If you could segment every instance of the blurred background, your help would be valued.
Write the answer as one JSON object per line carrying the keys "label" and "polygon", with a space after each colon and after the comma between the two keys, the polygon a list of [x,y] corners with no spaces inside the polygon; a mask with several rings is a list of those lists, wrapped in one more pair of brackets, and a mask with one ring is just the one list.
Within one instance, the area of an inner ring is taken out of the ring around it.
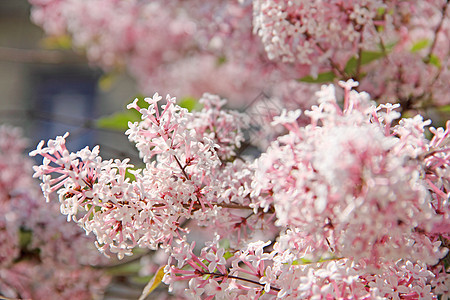
{"label": "blurred background", "polygon": [[[11,125],[22,128],[28,140],[28,151],[34,149],[40,140],[54,139],[58,135],[70,132],[67,145],[70,151],[76,151],[86,146],[100,145],[101,153],[104,159],[130,157],[134,163],[138,164],[140,160],[134,147],[121,130],[100,129],[96,120],[103,116],[107,116],[125,109],[127,104],[135,98],[137,89],[134,82],[125,74],[117,75],[111,85],[103,76],[101,70],[88,65],[86,58],[71,51],[69,45],[66,51],[60,41],[56,42],[44,37],[44,32],[30,21],[30,4],[25,0],[0,0],[0,125]],[[144,283],[130,282],[126,272],[119,270],[119,274],[114,277],[114,283],[109,286],[105,294],[105,299],[137,299],[142,291]],[[135,260],[137,264],[131,267],[133,271],[139,269],[139,261]]]}
{"label": "blurred background", "polygon": [[100,129],[96,125],[95,120],[102,116],[106,116],[118,111],[123,111],[126,105],[135,98],[137,89],[134,82],[125,74],[115,76],[114,80],[102,78],[102,71],[89,65],[84,56],[74,53],[68,44],[66,51],[60,41],[53,41],[49,38],[45,38],[42,29],[30,22],[30,4],[25,0],[0,0],[0,124],[7,124],[22,127],[30,141],[29,148],[34,148],[40,140],[48,140],[69,131],[70,135],[68,140],[69,150],[76,151],[86,146],[100,145],[103,158],[122,158],[136,155],[133,145],[128,142],[126,136],[120,131]]}

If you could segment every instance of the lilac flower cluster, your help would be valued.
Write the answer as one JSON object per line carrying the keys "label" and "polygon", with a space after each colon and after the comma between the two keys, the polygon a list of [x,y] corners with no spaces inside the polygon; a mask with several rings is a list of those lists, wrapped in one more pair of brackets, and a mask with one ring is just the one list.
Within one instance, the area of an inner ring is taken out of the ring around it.
{"label": "lilac flower cluster", "polygon": [[[446,285],[449,279],[444,259],[448,253],[450,217],[449,197],[450,123],[444,128],[430,128],[432,139],[425,139],[425,127],[431,124],[420,116],[400,119],[399,105],[386,104],[376,105],[367,93],[354,91],[357,82],[351,80],[339,83],[343,89],[343,104],[338,100],[334,85],[324,86],[318,94],[318,104],[304,113],[310,120],[310,125],[299,126],[300,110],[283,111],[280,116],[274,118],[273,125],[283,125],[287,133],[280,136],[256,159],[238,154],[244,138],[243,130],[250,124],[245,115],[222,109],[226,101],[206,93],[201,100],[204,109],[193,113],[177,105],[175,98],[167,96],[163,105],[158,94],[145,99],[149,107],[140,107],[136,100],[127,106],[143,115],[140,122],[130,123],[126,133],[136,146],[145,165],[142,169],[134,169],[127,160],[101,160],[98,147],[70,153],[65,146],[67,135],[48,141],[46,148],[43,141],[30,155],[43,155],[43,164],[34,167],[35,176],[42,180],[41,188],[48,199],[53,192],[58,193],[62,213],[96,236],[96,245],[102,253],[116,253],[119,258],[131,254],[134,247],[164,250],[169,258],[164,270],[164,282],[174,291],[181,289],[179,283],[187,282],[185,297],[197,299],[225,299],[374,298],[431,299],[439,295],[447,298],[450,292]],[[213,236],[198,253],[195,242],[189,242],[190,229],[196,226],[204,227]]]}
{"label": "lilac flower cluster", "polygon": [[[434,105],[448,104],[447,86],[450,76],[448,63],[450,31],[448,0],[416,1],[355,0],[311,1],[298,0],[266,1],[184,1],[52,0],[29,0],[32,5],[32,20],[52,36],[69,35],[73,47],[84,52],[90,61],[108,71],[126,69],[138,82],[143,92],[169,91],[178,95],[199,97],[205,92],[216,93],[238,102],[252,98],[262,90],[286,103],[301,103],[303,109],[308,108],[312,97],[299,97],[293,92],[308,84],[295,81],[302,78],[309,82],[336,82],[352,78],[360,82],[363,89],[371,94],[373,98],[384,102],[398,99],[404,110],[415,110]],[[292,88],[287,97],[281,92],[286,85]]]}
{"label": "lilac flower cluster", "polygon": [[[290,133],[277,139],[257,162],[256,180],[252,184],[252,196],[263,198],[259,206],[266,210],[273,204],[277,213],[277,225],[297,229],[308,236],[298,250],[303,253],[311,251],[318,256],[331,250],[340,256],[370,259],[377,265],[381,259],[393,260],[412,257],[431,264],[435,264],[440,254],[433,244],[416,231],[429,232],[442,221],[442,215],[437,215],[429,204],[434,200],[429,192],[430,171],[426,169],[427,159],[419,156],[430,149],[424,134],[424,126],[430,124],[419,117],[412,119],[402,119],[396,127],[390,125],[399,115],[394,109],[399,105],[380,105],[376,107],[368,101],[368,94],[351,91],[352,84],[342,83],[345,88],[345,105],[343,111],[338,106],[333,86],[324,87],[319,94],[319,104],[306,113],[312,120],[312,124],[302,128],[296,127],[295,118],[287,116],[276,121],[285,123]],[[446,201],[446,196],[439,192],[440,202]],[[426,249],[423,258],[417,252]]]}
{"label": "lilac flower cluster", "polygon": [[[181,223],[185,219],[196,218],[200,223],[219,216],[223,227],[233,219],[239,219],[229,212],[221,211],[222,207],[231,209],[244,207],[249,205],[248,193],[243,186],[244,181],[249,182],[249,174],[244,171],[245,164],[234,160],[235,151],[243,140],[241,128],[246,123],[244,115],[233,112],[227,113],[220,109],[224,103],[219,97],[206,94],[201,101],[205,106],[201,112],[191,113],[175,104],[175,98],[168,97],[159,112],[158,102],[163,98],[156,93],[152,98],[145,99],[149,104],[148,108],[139,108],[136,101],[127,106],[142,113],[142,122],[130,123],[126,133],[131,141],[135,142],[145,165],[143,169],[132,169],[128,159],[103,161],[99,154],[98,146],[91,150],[87,148],[75,153],[69,153],[65,146],[66,135],[50,141],[45,148],[42,141],[32,155],[42,154],[44,160],[42,165],[35,167],[35,176],[43,180],[42,187],[47,199],[51,193],[57,191],[61,205],[61,212],[77,222],[88,232],[93,232],[97,237],[97,245],[103,252],[110,250],[121,258],[125,255],[131,255],[131,250],[137,245],[153,249],[170,246],[174,239],[181,238],[186,230]],[[235,184],[230,184],[230,180],[234,180],[241,177]],[[78,217],[79,210],[83,211],[82,217]],[[136,179],[132,181],[128,175],[132,175]]]}
{"label": "lilac flower cluster", "polygon": [[[138,150],[144,166],[136,169],[128,160],[103,160],[98,147],[71,152],[65,146],[68,134],[38,145],[31,155],[41,155],[44,163],[33,168],[47,200],[58,194],[61,213],[95,236],[97,248],[106,255],[114,252],[120,260],[138,247],[160,251],[159,262],[167,257],[163,280],[177,298],[212,299],[348,299],[353,298],[426,299],[449,299],[450,191],[450,122],[443,128],[430,127],[432,122],[415,113],[432,109],[442,113],[450,102],[448,95],[450,39],[449,1],[321,0],[158,1],[140,0],[29,0],[32,5],[32,20],[50,35],[69,37],[75,50],[84,51],[89,61],[109,72],[124,68],[137,80],[142,90],[151,94],[156,90],[201,98],[202,110],[191,112],[177,105],[175,98],[167,96],[164,102],[156,92],[142,108],[136,100],[127,106],[141,113],[141,122],[130,123],[126,133]],[[20,251],[17,216],[6,212],[0,220],[0,266],[11,264]],[[224,109],[225,97],[250,103],[258,93],[267,102],[251,105],[247,115]],[[256,145],[262,153],[257,158],[243,155],[248,144]],[[33,247],[42,247],[42,256],[56,254],[47,244],[33,241]],[[61,225],[67,232],[58,247],[65,249],[65,238],[77,233]],[[34,236],[45,236],[45,229],[33,228]],[[329,85],[318,85],[325,82],[339,84],[342,89]]]}
{"label": "lilac flower cluster", "polygon": [[32,179],[32,161],[23,154],[27,143],[19,129],[2,125],[0,129],[0,289],[2,296],[13,298],[30,299],[59,299],[63,298],[78,299],[88,299],[101,295],[109,281],[109,277],[100,270],[95,270],[92,266],[107,262],[95,249],[92,238],[86,236],[80,228],[72,223],[67,223],[61,215],[57,203],[45,204],[39,186]]}

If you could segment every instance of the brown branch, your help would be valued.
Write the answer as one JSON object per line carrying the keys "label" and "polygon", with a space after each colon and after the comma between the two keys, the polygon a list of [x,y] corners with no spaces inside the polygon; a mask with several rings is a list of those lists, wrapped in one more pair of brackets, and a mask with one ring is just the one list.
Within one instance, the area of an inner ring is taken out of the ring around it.
{"label": "brown branch", "polygon": [[[213,205],[224,208],[237,209],[241,209],[252,210],[254,209],[250,207],[237,204],[217,203],[210,203]],[[275,209],[272,205],[267,212],[264,212],[262,208],[259,208],[258,211],[264,213],[275,213]],[[200,204],[198,203],[194,203],[193,206],[194,209],[197,210],[202,208]],[[189,207],[190,209],[190,204],[183,204],[183,207],[188,209]],[[158,207],[164,206],[167,204],[156,204],[153,206]],[[251,215],[247,217],[248,219]]]}
{"label": "brown branch", "polygon": [[[266,285],[264,284],[262,284],[254,280],[249,279],[241,277],[226,274],[216,273],[212,273],[206,272],[202,274],[205,275],[211,275],[217,277],[225,277],[239,280],[255,284],[256,285],[262,286],[262,287]],[[273,290],[278,292],[282,289],[274,287],[271,286],[271,290]]]}
{"label": "brown branch", "polygon": [[[339,73],[340,76],[342,76],[342,79],[346,79],[347,75],[346,74],[343,70],[341,70],[340,66],[335,63],[331,58],[328,58],[328,60],[335,71]],[[318,43],[316,43],[317,47],[323,52],[325,52],[325,49]]]}
{"label": "brown branch", "polygon": [[363,38],[362,29],[359,31],[360,35],[358,49],[358,57],[357,61],[356,72],[354,80],[358,81],[360,80],[359,78],[361,70],[362,62],[362,49],[361,44],[362,46]]}
{"label": "brown branch", "polygon": [[435,35],[434,35],[432,43],[430,47],[429,53],[427,55],[425,60],[428,61],[430,60],[437,42],[437,38],[438,34],[441,29],[446,16],[447,9],[449,5],[450,0],[447,0],[447,2],[443,8],[442,13],[442,17],[435,31]]}
{"label": "brown branch", "polygon": [[190,178],[186,172],[185,169],[186,166],[183,167],[178,159],[174,154],[173,156],[175,159],[177,163],[182,171],[184,176],[185,176],[186,180],[190,180]]}

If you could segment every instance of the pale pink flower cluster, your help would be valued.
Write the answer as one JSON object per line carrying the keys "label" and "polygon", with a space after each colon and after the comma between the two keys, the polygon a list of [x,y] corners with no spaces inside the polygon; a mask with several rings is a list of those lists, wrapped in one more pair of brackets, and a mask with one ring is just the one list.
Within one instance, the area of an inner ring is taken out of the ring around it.
{"label": "pale pink flower cluster", "polygon": [[[447,84],[450,74],[448,66],[450,29],[448,1],[391,1],[373,0],[351,1],[321,1],[286,0],[282,1],[253,1],[253,27],[255,34],[259,35],[270,59],[296,65],[299,77],[309,74],[315,77],[324,72],[330,72],[341,79],[353,78],[361,81],[362,88],[374,97],[384,101],[396,99],[404,105],[403,109],[415,109],[431,103],[441,105],[449,103]],[[370,63],[369,55],[378,55],[377,63]]]}
{"label": "pale pink flower cluster", "polygon": [[[205,94],[200,101],[203,105],[202,111],[190,112],[177,105],[175,98],[167,96],[163,105],[158,94],[145,99],[149,107],[140,107],[137,99],[127,107],[138,110],[142,116],[141,122],[130,123],[126,133],[136,146],[145,165],[143,169],[135,169],[125,160],[101,160],[98,147],[69,153],[65,145],[66,135],[49,141],[46,148],[42,141],[31,154],[44,156],[43,165],[34,167],[35,176],[42,180],[42,189],[47,198],[54,192],[58,193],[62,213],[96,236],[99,251],[117,253],[119,258],[131,254],[135,246],[153,249],[162,248],[169,257],[165,270],[164,282],[179,292],[178,282],[188,282],[185,296],[193,299],[316,298],[432,298],[436,295],[449,296],[445,286],[448,276],[443,259],[448,252],[450,210],[448,201],[450,149],[448,145],[450,128],[431,128],[432,140],[425,139],[425,127],[431,124],[420,116],[399,119],[398,105],[386,104],[376,106],[367,93],[356,93],[357,82],[350,80],[339,84],[343,87],[343,104],[338,100],[334,85],[324,86],[317,94],[319,104],[304,113],[310,120],[310,124],[302,127],[298,123],[301,110],[284,110],[271,123],[284,126],[287,133],[271,143],[266,152],[256,159],[239,155],[244,138],[243,129],[249,125],[246,117],[240,113],[224,110],[225,101],[217,96]],[[190,227],[203,226],[213,237],[199,253],[194,242],[188,242]]]}
{"label": "pale pink flower cluster", "polygon": [[393,26],[398,29],[396,44],[390,53],[386,57],[364,67],[362,71],[368,75],[360,79],[361,83],[361,88],[369,92],[374,98],[386,101],[396,99],[404,108],[417,110],[422,107],[448,105],[450,100],[448,93],[448,83],[450,79],[449,57],[450,49],[450,11],[448,1],[415,1],[414,5],[409,8],[409,3],[401,3],[401,14]]}
{"label": "pale pink flower cluster", "polygon": [[[89,61],[109,72],[125,68],[137,81],[141,90],[152,94],[155,90],[175,92],[180,95],[199,97],[206,92],[212,92],[242,101],[247,94],[249,99],[264,87],[264,82],[256,78],[264,72],[266,80],[274,80],[267,71],[271,66],[263,66],[267,61],[257,41],[257,37],[252,35],[251,26],[251,6],[243,6],[234,1],[215,1],[209,4],[199,0],[181,1],[168,1],[66,0],[29,0],[32,5],[31,19],[45,30],[48,35],[54,36],[69,35],[74,48],[85,53]],[[173,90],[176,82],[177,89]]]}
{"label": "pale pink flower cluster", "polygon": [[[430,173],[426,165],[433,156],[424,157],[431,147],[424,135],[424,126],[430,124],[419,117],[412,119],[402,119],[397,126],[391,127],[392,121],[398,118],[399,114],[393,110],[397,105],[381,105],[377,107],[370,103],[368,94],[352,91],[349,82],[343,84],[346,90],[344,111],[340,109],[335,98],[333,86],[324,87],[319,94],[320,105],[305,113],[312,118],[312,124],[302,128],[298,127],[291,115],[281,115],[276,121],[285,123],[289,133],[273,143],[257,162],[256,180],[252,184],[252,197],[261,196],[261,203],[255,202],[255,206],[268,210],[273,204],[277,214],[277,225],[298,228],[300,234],[307,233],[308,237],[298,252],[312,251],[316,257],[331,250],[339,256],[370,259],[376,265],[380,259],[394,260],[413,257],[433,265],[440,256],[437,245],[424,238],[417,231],[431,232],[433,228],[442,222],[447,223],[429,204],[437,200],[441,203],[447,199],[445,183],[430,174],[448,172],[448,165],[442,164]],[[434,180],[438,185],[431,195],[428,191]],[[449,154],[446,148],[440,155],[444,157]],[[417,257],[425,247],[429,250]]]}
{"label": "pale pink flower cluster", "polygon": [[[240,216],[234,216],[229,210],[245,207],[249,206],[248,191],[250,173],[246,169],[247,164],[235,160],[243,135],[240,128],[246,124],[244,115],[233,112],[228,113],[220,109],[224,103],[219,97],[207,94],[199,101],[205,106],[201,112],[191,113],[175,104],[175,99],[167,95],[166,104],[159,107],[161,96],[156,94],[151,98],[146,98],[148,108],[139,107],[136,100],[127,107],[138,110],[142,115],[142,122],[130,123],[126,133],[137,146],[146,168],[133,170],[128,159],[103,161],[96,146],[92,151],[87,148],[72,154],[65,147],[66,135],[50,141],[45,148],[43,140],[31,155],[41,154],[44,158],[43,165],[35,167],[35,176],[42,180],[42,189],[47,198],[56,190],[61,204],[61,212],[74,220],[88,232],[94,232],[97,238],[97,245],[102,252],[110,251],[117,254],[119,258],[130,254],[135,246],[154,248],[170,246],[174,239],[181,238],[186,230],[181,223],[185,219],[196,219],[201,225],[213,218],[225,233],[227,225],[236,221],[235,230],[228,231],[239,235],[241,229],[261,219],[255,217],[243,221]],[[136,179],[130,181],[130,174]]]}
{"label": "pale pink flower cluster", "polygon": [[22,199],[27,200],[28,193],[27,188],[31,182],[30,178],[21,175],[28,173],[31,166],[30,161],[26,160],[22,153],[26,145],[26,140],[22,138],[19,129],[5,126],[0,126],[0,222],[0,268],[4,268],[10,265],[19,254],[20,250],[19,243],[19,233],[21,222],[21,216],[16,213],[12,208],[13,203],[20,201]]}
{"label": "pale pink flower cluster", "polygon": [[[86,1],[72,0],[53,0],[49,1],[35,0],[29,1],[34,5],[31,16],[33,21],[43,26],[46,31],[53,35],[60,35],[67,32],[71,34],[72,40],[75,47],[85,49],[88,59],[106,68],[111,68],[117,65],[141,63],[147,59],[146,68],[153,68],[159,64],[174,58],[189,47],[189,42],[195,29],[195,24],[182,14],[177,12],[173,4],[162,5],[164,3],[154,2],[105,0]],[[170,20],[170,27],[165,26],[169,23],[165,20]],[[55,14],[60,18],[51,18]]]}
{"label": "pale pink flower cluster", "polygon": [[375,25],[385,24],[382,16],[377,13],[378,9],[384,9],[387,1],[377,0],[349,1],[329,1],[325,4],[321,1],[286,0],[282,1],[257,1],[253,2],[254,14],[253,18],[254,30],[261,38],[269,58],[292,63],[296,62],[315,67],[324,65],[329,66],[331,61],[339,59],[339,63],[345,63],[353,54],[357,53],[357,49],[370,43],[378,42]]}
{"label": "pale pink flower cluster", "polygon": [[[309,75],[311,81],[326,73],[328,82],[352,78],[361,82],[361,87],[375,99],[386,102],[396,98],[404,110],[415,110],[434,105],[449,104],[447,85],[450,75],[448,64],[450,29],[448,2],[444,0],[422,1],[385,0],[319,1],[292,0],[272,1],[228,1],[218,0],[205,2],[196,0],[183,1],[53,0],[29,0],[32,5],[32,20],[50,35],[69,34],[74,48],[84,51],[90,61],[108,71],[125,68],[137,80],[142,91],[152,93],[156,90],[197,97],[208,91],[240,103],[251,100],[262,90],[271,96],[279,94],[281,87]],[[310,104],[310,96],[292,99],[292,95],[280,98],[285,104],[294,101],[306,109]]]}
{"label": "pale pink flower cluster", "polygon": [[[384,265],[376,275],[368,272],[364,265],[360,265],[349,259],[336,259],[319,262],[312,262],[299,258],[287,249],[281,249],[278,244],[274,244],[274,250],[268,252],[263,249],[271,243],[259,241],[252,243],[232,255],[215,242],[202,249],[199,256],[193,253],[192,248],[186,245],[182,247],[185,254],[182,258],[175,256],[177,263],[166,267],[166,275],[164,280],[171,290],[180,281],[189,280],[189,287],[187,291],[187,298],[194,299],[258,299],[314,299],[319,297],[329,299],[352,299],[356,298],[369,299],[373,298],[414,299],[432,299],[436,296],[431,290],[439,288],[431,279],[435,277],[424,264],[398,261],[391,264]],[[449,294],[447,290],[440,284],[439,294]]]}
{"label": "pale pink flower cluster", "polygon": [[324,87],[318,95],[320,105],[305,113],[312,119],[311,125],[301,128],[296,123],[299,112],[283,112],[273,123],[284,123],[290,134],[280,137],[256,162],[256,170],[252,184],[252,207],[275,210],[277,220],[275,224],[282,228],[290,228],[280,234],[271,251],[263,251],[271,242],[249,243],[231,256],[215,242],[206,246],[197,257],[192,251],[193,245],[179,247],[185,256],[174,256],[176,263],[166,269],[165,282],[171,285],[180,280],[189,280],[188,296],[197,299],[227,298],[244,299],[265,298],[299,299],[320,297],[329,299],[352,298],[434,299],[438,294],[448,298],[448,273],[441,270],[444,263],[441,259],[449,252],[447,246],[442,247],[441,241],[448,244],[449,212],[448,198],[449,178],[449,128],[430,129],[434,136],[431,141],[425,139],[424,126],[430,125],[419,116],[411,119],[401,119],[397,126],[392,124],[400,116],[395,110],[399,105],[374,105],[367,94],[353,91],[357,83],[350,81],[341,83],[345,90],[344,109],[339,107],[333,86]]}
{"label": "pale pink flower cluster", "polygon": [[101,295],[110,279],[100,270],[94,270],[92,266],[106,262],[93,245],[93,240],[85,235],[75,224],[66,222],[59,212],[58,205],[45,205],[39,186],[32,180],[32,161],[23,154],[27,143],[19,129],[3,125],[0,128],[0,291],[3,296],[14,298],[55,299],[67,298],[76,299],[87,299]]}
{"label": "pale pink flower cluster", "polygon": [[173,93],[185,97],[198,97],[207,92],[220,95],[241,106],[248,99],[252,99],[262,91],[308,106],[310,97],[292,99],[292,94],[280,96],[285,85],[303,85],[291,79],[297,76],[297,71],[268,60],[257,36],[252,34],[252,6],[248,3],[218,0],[209,2],[195,0],[185,1],[170,1],[64,0],[29,0],[32,5],[31,19],[45,30],[48,35],[55,36],[69,35],[74,48],[85,53],[89,61],[107,71],[113,73],[119,69],[125,69],[137,80],[140,91],[153,94],[156,90]]}

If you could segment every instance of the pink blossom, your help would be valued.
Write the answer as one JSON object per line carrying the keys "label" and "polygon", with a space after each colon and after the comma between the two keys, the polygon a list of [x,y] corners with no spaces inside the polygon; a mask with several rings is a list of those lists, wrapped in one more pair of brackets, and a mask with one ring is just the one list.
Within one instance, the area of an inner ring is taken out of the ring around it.
{"label": "pink blossom", "polygon": [[[91,238],[86,236],[82,230],[74,223],[68,223],[62,215],[57,203],[45,203],[44,199],[37,183],[32,180],[32,161],[23,154],[27,142],[19,129],[2,125],[0,129],[0,209],[1,213],[0,222],[0,289],[4,296],[14,298],[58,299],[63,298],[84,299],[94,297],[102,294],[110,279],[102,270],[96,270],[91,266],[101,264],[106,262],[96,249]],[[53,148],[65,153],[62,139],[58,139],[50,143]],[[43,145],[39,145],[37,149],[42,149]],[[59,158],[62,164],[65,159]],[[51,167],[48,161],[47,166]]]}
{"label": "pink blossom", "polygon": [[[243,130],[249,124],[244,115],[224,109],[225,100],[207,93],[201,100],[205,108],[198,112],[190,112],[178,106],[174,97],[167,96],[164,105],[158,94],[146,99],[148,107],[139,107],[135,101],[129,106],[142,114],[142,121],[131,124],[127,134],[136,145],[145,164],[144,168],[134,172],[135,181],[125,177],[131,166],[128,159],[103,161],[97,147],[70,153],[65,146],[66,136],[49,141],[46,148],[40,143],[32,155],[39,154],[44,157],[43,165],[34,168],[48,197],[55,192],[59,195],[61,211],[96,236],[98,249],[105,254],[114,253],[121,259],[137,246],[152,249],[163,249],[169,257],[163,280],[173,292],[183,282],[187,283],[187,295],[200,299],[257,297],[294,299],[303,298],[355,298],[386,297],[399,298],[430,297],[435,290],[445,293],[439,286],[445,277],[440,281],[432,281],[439,273],[438,267],[447,253],[445,226],[448,221],[448,164],[447,129],[430,129],[435,136],[431,140],[425,139],[425,127],[431,123],[420,116],[399,119],[398,105],[388,104],[375,105],[368,94],[352,90],[358,84],[351,80],[340,84],[345,87],[340,100],[333,86],[323,87],[318,94],[318,105],[304,114],[312,119],[309,125],[299,126],[299,111],[284,111],[274,124],[284,126],[287,133],[278,137],[258,159],[237,155],[244,140]],[[215,237],[199,251],[188,241],[190,222],[205,229]]]}

